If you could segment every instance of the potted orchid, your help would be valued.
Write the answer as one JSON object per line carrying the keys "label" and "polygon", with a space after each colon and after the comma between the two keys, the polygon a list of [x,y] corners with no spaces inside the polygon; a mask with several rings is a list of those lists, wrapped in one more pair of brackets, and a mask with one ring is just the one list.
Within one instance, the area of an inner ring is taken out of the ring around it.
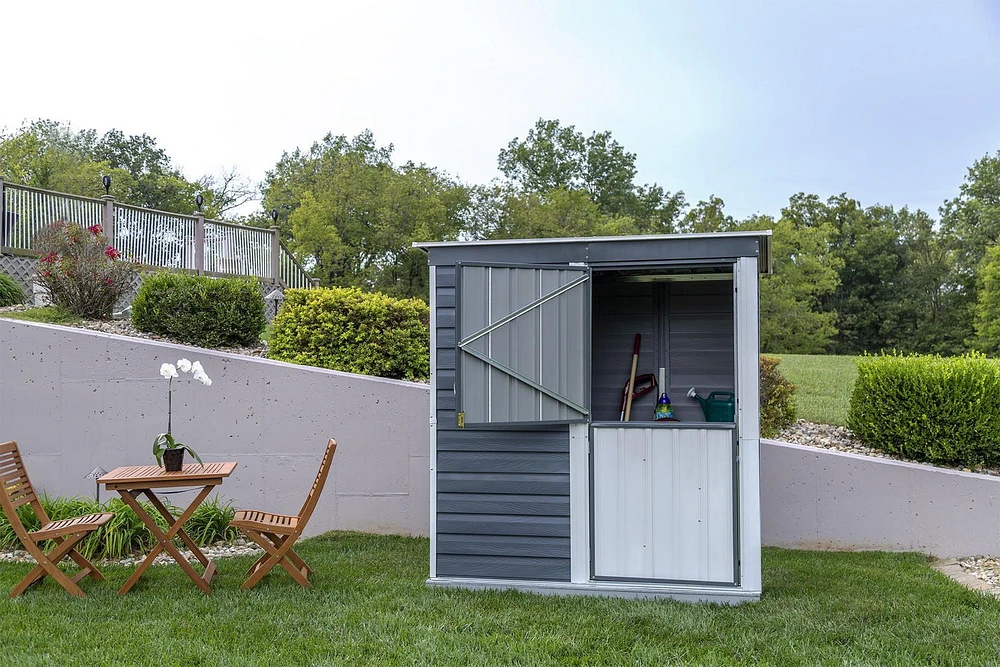
{"label": "potted orchid", "polygon": [[201,458],[192,448],[176,441],[171,433],[172,421],[172,379],[179,377],[178,370],[185,373],[191,372],[194,379],[207,386],[211,385],[212,381],[205,372],[200,362],[192,362],[185,358],[181,358],[176,365],[167,363],[161,364],[160,375],[168,381],[168,420],[167,431],[156,436],[153,442],[153,454],[158,464],[164,467],[166,471],[181,471],[183,463],[184,451],[187,451],[203,466]]}

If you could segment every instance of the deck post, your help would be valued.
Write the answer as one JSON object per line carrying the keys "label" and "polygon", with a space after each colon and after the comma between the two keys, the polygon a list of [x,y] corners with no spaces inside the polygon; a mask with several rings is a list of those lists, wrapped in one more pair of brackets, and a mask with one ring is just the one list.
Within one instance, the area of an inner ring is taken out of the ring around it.
{"label": "deck post", "polygon": [[269,230],[271,233],[270,256],[270,271],[273,284],[280,284],[280,246],[279,227],[273,225]]}
{"label": "deck post", "polygon": [[194,249],[195,256],[194,269],[199,276],[204,274],[205,238],[205,217],[203,212],[198,211],[194,213],[195,219],[195,227],[194,232],[195,236]]}
{"label": "deck post", "polygon": [[8,224],[6,211],[4,183],[2,178],[0,178],[0,248],[8,246]]}
{"label": "deck post", "polygon": [[100,196],[103,201],[102,222],[101,227],[109,245],[115,246],[115,197],[109,194]]}

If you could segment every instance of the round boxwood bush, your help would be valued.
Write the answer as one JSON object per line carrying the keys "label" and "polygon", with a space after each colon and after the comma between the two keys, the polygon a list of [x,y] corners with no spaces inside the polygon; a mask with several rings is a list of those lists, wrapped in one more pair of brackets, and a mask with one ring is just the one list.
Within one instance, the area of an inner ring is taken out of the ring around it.
{"label": "round boxwood bush", "polygon": [[0,307],[4,307],[22,304],[25,302],[25,295],[19,284],[12,278],[6,274],[0,273]]}
{"label": "round boxwood bush", "polygon": [[268,356],[273,359],[368,375],[400,379],[423,379],[429,376],[429,308],[420,299],[397,299],[378,293],[366,293],[357,288],[323,288],[310,290],[294,289],[286,291],[284,302],[272,325]]}
{"label": "round boxwood bush", "polygon": [[132,323],[142,331],[169,336],[186,343],[207,347],[230,347],[256,345],[266,326],[265,303],[258,284],[253,279],[233,278],[214,278],[168,273],[160,273],[146,277],[132,305]]}
{"label": "round boxwood bush", "polygon": [[917,461],[975,468],[1000,462],[1000,363],[977,353],[959,357],[882,355],[862,356],[858,361],[858,375],[849,404],[848,427],[870,446]]}

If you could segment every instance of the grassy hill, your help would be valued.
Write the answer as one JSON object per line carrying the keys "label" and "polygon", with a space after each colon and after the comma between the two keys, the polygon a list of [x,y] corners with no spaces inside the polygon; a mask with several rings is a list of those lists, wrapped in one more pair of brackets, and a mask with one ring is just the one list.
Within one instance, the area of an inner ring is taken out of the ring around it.
{"label": "grassy hill", "polygon": [[840,425],[846,425],[847,414],[850,396],[857,376],[856,357],[850,356],[822,355],[804,355],[780,354],[781,363],[778,368],[787,379],[796,384],[798,388],[796,392],[797,417],[811,422]]}

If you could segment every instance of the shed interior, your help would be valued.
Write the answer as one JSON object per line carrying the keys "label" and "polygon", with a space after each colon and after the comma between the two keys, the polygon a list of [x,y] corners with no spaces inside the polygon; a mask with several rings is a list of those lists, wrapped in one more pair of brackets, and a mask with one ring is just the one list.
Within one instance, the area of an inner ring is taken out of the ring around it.
{"label": "shed interior", "polygon": [[[665,369],[666,387],[677,420],[687,423],[706,421],[698,400],[685,396],[692,386],[705,398],[715,391],[735,392],[734,299],[731,265],[714,266],[638,269],[595,270],[592,279],[592,350],[591,409],[593,422],[619,421],[623,389],[629,378],[635,333],[642,335],[636,373],[638,377],[650,373],[659,378],[659,368]],[[659,388],[636,399],[632,407],[630,421],[652,421],[656,401],[663,388]]]}

